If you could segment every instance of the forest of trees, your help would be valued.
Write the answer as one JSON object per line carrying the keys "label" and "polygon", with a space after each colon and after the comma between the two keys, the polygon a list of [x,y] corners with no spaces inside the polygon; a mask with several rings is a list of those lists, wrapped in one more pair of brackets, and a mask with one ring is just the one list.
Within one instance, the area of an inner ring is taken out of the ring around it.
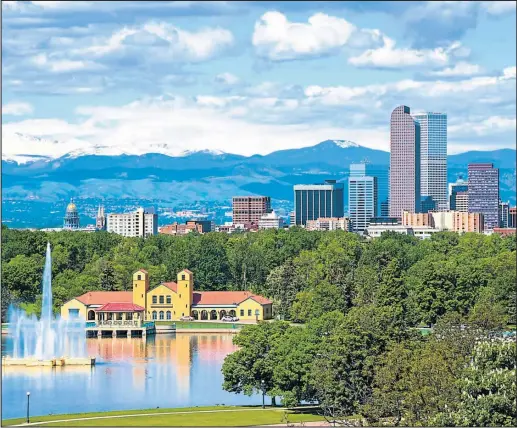
{"label": "forest of trees", "polygon": [[[194,272],[196,290],[249,290],[272,299],[276,321],[244,327],[234,340],[240,349],[227,357],[223,366],[224,388],[229,391],[248,394],[260,392],[263,380],[267,395],[277,397],[287,406],[309,401],[317,403],[327,418],[340,421],[351,415],[359,415],[370,424],[457,426],[516,425],[515,342],[494,339],[494,333],[516,326],[516,239],[496,235],[439,233],[426,240],[389,232],[372,242],[348,232],[309,232],[300,228],[232,234],[212,233],[201,235],[194,233],[181,237],[158,235],[146,239],[128,238],[106,233],[19,231],[2,227],[2,318],[4,322],[9,303],[21,305],[29,312],[38,313],[41,299],[41,280],[47,241],[51,242],[53,262],[53,286],[55,311],[66,301],[90,290],[130,290],[132,273],[141,267],[149,271],[151,286],[175,279],[177,272],[186,267]],[[424,337],[416,327],[433,326],[433,333]]]}

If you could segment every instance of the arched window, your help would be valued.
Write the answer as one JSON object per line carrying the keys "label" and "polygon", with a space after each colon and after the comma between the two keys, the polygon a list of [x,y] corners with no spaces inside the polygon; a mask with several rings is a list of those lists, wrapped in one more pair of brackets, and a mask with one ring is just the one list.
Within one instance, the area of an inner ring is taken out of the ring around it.
{"label": "arched window", "polygon": [[164,311],[160,311],[159,314],[159,319],[162,320],[164,319]]}
{"label": "arched window", "polygon": [[93,310],[89,310],[88,313],[88,320],[91,321],[95,320],[95,312]]}
{"label": "arched window", "polygon": [[157,313],[158,312],[154,311],[152,313],[152,319],[155,320],[157,319]]}
{"label": "arched window", "polygon": [[167,320],[171,320],[171,313],[172,312],[168,311],[166,313],[166,318]]}

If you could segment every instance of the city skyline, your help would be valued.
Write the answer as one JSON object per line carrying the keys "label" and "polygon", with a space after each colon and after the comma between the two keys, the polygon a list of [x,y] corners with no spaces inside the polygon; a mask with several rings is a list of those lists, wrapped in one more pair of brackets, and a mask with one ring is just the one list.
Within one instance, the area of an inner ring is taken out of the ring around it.
{"label": "city skyline", "polygon": [[97,2],[93,9],[89,2],[3,2],[3,102],[4,143],[3,160],[24,154],[56,157],[63,155],[141,153],[155,152],[178,155],[188,150],[210,150],[247,155],[310,145],[329,139],[345,139],[367,147],[387,150],[389,143],[385,117],[398,104],[412,105],[415,109],[447,112],[449,121],[449,152],[515,147],[515,13],[515,2],[379,2],[257,3]]}

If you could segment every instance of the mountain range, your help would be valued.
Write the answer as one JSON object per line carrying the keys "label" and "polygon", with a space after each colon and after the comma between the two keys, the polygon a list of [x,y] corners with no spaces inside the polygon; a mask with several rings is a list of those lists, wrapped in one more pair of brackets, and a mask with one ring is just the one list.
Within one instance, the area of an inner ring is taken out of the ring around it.
{"label": "mountain range", "polygon": [[[244,156],[218,152],[202,151],[185,153],[176,157],[153,153],[141,155],[80,155],[73,153],[57,158],[19,156],[20,160],[2,159],[3,218],[14,224],[37,227],[49,226],[49,220],[43,220],[41,213],[50,206],[61,207],[73,196],[80,207],[82,199],[92,206],[103,201],[116,201],[119,206],[148,205],[156,205],[160,207],[189,207],[215,204],[227,207],[233,195],[258,194],[271,196],[273,206],[277,205],[286,211],[292,206],[293,184],[317,183],[329,178],[346,181],[350,164],[366,160],[380,169],[388,169],[390,153],[361,146],[355,143],[343,140],[328,140],[312,146],[298,149],[276,151],[267,155]],[[472,151],[448,156],[448,182],[454,182],[459,177],[467,178],[467,167],[470,162],[491,162],[500,169],[500,189],[501,199],[508,200],[515,206],[516,176],[516,152],[513,148],[489,151]],[[95,215],[92,210],[88,217]]]}

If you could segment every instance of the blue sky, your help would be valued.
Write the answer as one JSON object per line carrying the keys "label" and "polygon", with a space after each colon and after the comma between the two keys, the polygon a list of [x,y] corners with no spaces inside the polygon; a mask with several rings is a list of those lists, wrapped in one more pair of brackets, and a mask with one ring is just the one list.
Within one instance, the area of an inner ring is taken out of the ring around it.
{"label": "blue sky", "polygon": [[437,111],[449,114],[449,152],[515,147],[516,110],[515,103],[516,45],[515,2],[498,1],[368,2],[121,2],[3,1],[2,79],[3,159],[16,158],[26,154],[57,157],[70,152],[110,154],[159,152],[176,156],[188,150],[208,149],[248,155],[311,145],[326,139],[346,139],[371,148],[389,150],[389,112],[402,103],[416,111]]}

